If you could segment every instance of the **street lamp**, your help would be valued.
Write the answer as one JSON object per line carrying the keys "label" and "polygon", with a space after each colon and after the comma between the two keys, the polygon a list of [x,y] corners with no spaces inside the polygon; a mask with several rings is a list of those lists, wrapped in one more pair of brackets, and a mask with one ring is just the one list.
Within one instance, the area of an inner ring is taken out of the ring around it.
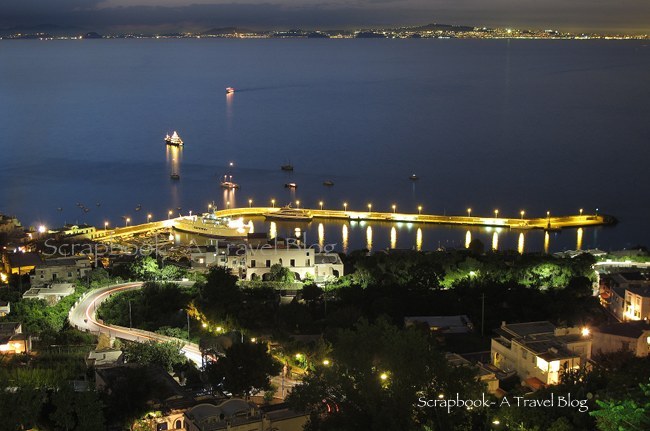
{"label": "street lamp", "polygon": [[367,206],[368,208],[368,212],[371,212],[372,205],[370,202]]}
{"label": "street lamp", "polygon": [[471,208],[467,208],[468,217],[471,217],[471,213],[472,209]]}
{"label": "street lamp", "polygon": [[208,204],[208,208],[209,212],[210,212],[212,208],[212,204]]}
{"label": "street lamp", "polygon": [[249,208],[253,207],[252,206],[252,201],[253,203],[252,199],[249,199],[248,201],[249,205]]}
{"label": "street lamp", "polygon": [[169,218],[171,218],[172,214],[172,210],[169,210],[168,213]]}
{"label": "street lamp", "polygon": [[422,210],[422,206],[420,206],[422,205],[418,206],[418,214],[420,215]]}
{"label": "street lamp", "polygon": [[300,202],[300,200],[297,200],[296,203],[297,208],[299,208]]}
{"label": "street lamp", "polygon": [[520,211],[521,218],[523,221],[524,214],[525,216],[525,211],[523,210]]}
{"label": "street lamp", "polygon": [[581,217],[583,213],[583,208],[580,208],[579,211]]}
{"label": "street lamp", "polygon": [[498,218],[499,210],[497,209],[494,210],[495,218]]}
{"label": "street lamp", "polygon": [[394,203],[392,206],[393,213],[397,212],[396,211],[396,206]]}
{"label": "street lamp", "polygon": [[152,217],[152,214],[149,213],[147,216],[147,221],[150,222]]}
{"label": "street lamp", "polygon": [[125,220],[125,226],[128,226],[128,223],[131,221],[130,218],[127,217]]}
{"label": "street lamp", "polygon": [[345,202],[343,203],[344,209],[344,211],[347,212],[347,206],[348,206],[347,202]]}
{"label": "street lamp", "polygon": [[320,208],[320,210],[323,210],[323,201],[321,201],[319,202]]}
{"label": "street lamp", "polygon": [[328,359],[324,359],[322,362],[322,363],[324,366],[328,366],[330,365],[330,361]]}
{"label": "street lamp", "polygon": [[274,208],[275,203],[275,199],[271,199],[272,207]]}
{"label": "street lamp", "polygon": [[109,223],[107,222],[109,221],[105,221],[104,223],[105,231],[107,230],[107,227]]}
{"label": "street lamp", "polygon": [[550,211],[547,211],[546,215],[547,213],[547,219],[550,219]]}

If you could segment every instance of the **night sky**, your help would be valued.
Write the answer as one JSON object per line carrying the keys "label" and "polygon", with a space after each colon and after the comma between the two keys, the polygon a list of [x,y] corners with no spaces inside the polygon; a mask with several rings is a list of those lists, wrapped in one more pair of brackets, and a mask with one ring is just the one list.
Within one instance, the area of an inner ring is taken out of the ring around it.
{"label": "night sky", "polygon": [[600,31],[638,33],[650,33],[650,0],[644,0],[240,0],[1,0],[0,5],[0,28],[48,24],[102,31],[162,31],[203,30],[214,27],[235,26],[259,30],[265,29],[292,28],[344,29],[377,26],[420,25],[432,22],[463,25],[544,29],[549,28],[572,31]]}

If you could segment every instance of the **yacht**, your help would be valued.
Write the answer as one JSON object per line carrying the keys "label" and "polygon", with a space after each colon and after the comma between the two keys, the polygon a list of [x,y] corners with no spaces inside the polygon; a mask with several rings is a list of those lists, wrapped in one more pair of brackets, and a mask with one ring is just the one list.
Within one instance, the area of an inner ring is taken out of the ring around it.
{"label": "yacht", "polygon": [[164,139],[167,145],[179,146],[183,146],[184,145],[183,141],[175,130],[172,135],[167,134]]}
{"label": "yacht", "polygon": [[284,187],[290,189],[295,189],[297,188],[297,184],[295,183],[285,183]]}
{"label": "yacht", "polygon": [[173,225],[174,229],[185,232],[218,238],[245,238],[250,230],[250,226],[244,223],[243,218],[235,219],[227,217],[219,217],[212,213],[207,213],[200,215],[185,216],[174,219]]}
{"label": "yacht", "polygon": [[231,190],[234,189],[239,189],[239,185],[236,183],[232,181],[232,175],[228,176],[229,175],[224,175],[223,180],[220,184],[222,188]]}
{"label": "yacht", "polygon": [[323,182],[323,185],[326,186],[333,186],[334,184],[334,182],[330,180],[327,180]]}
{"label": "yacht", "polygon": [[281,170],[284,171],[293,171],[294,169],[293,165],[289,163],[282,165],[281,166]]}
{"label": "yacht", "polygon": [[305,221],[311,221],[313,217],[311,211],[307,210],[308,209],[293,208],[289,205],[288,205],[277,210],[268,212],[264,214],[266,219],[275,220],[282,220]]}
{"label": "yacht", "polygon": [[180,179],[180,175],[177,173],[172,173],[170,176],[170,178],[174,180],[178,180]]}
{"label": "yacht", "polygon": [[226,94],[231,94],[235,92],[235,89],[232,87],[226,87]]}

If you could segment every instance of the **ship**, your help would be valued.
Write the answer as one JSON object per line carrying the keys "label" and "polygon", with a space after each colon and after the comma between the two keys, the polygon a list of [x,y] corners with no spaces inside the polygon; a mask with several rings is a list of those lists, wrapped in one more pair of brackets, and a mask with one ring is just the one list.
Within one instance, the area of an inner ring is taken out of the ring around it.
{"label": "ship", "polygon": [[334,184],[334,182],[330,180],[327,180],[323,182],[323,185],[326,186],[333,186]]}
{"label": "ship", "polygon": [[168,134],[166,135],[164,140],[167,145],[182,146],[184,145],[183,141],[175,130],[171,136]]}
{"label": "ship", "polygon": [[235,92],[235,89],[232,87],[226,87],[226,94],[231,94]]}
{"label": "ship", "polygon": [[311,221],[313,217],[311,211],[305,209],[293,208],[289,205],[288,205],[278,210],[265,213],[264,215],[266,219],[273,220],[281,220],[304,221]]}
{"label": "ship", "polygon": [[232,179],[232,175],[228,176],[229,175],[224,175],[223,182],[222,180],[220,184],[222,188],[231,190],[234,189],[238,189],[239,185],[238,184],[233,182]]}
{"label": "ship", "polygon": [[419,178],[416,174],[412,174],[409,178],[411,181],[415,181],[419,180]]}
{"label": "ship", "polygon": [[180,179],[180,175],[177,173],[171,173],[170,178],[174,180],[178,180]]}
{"label": "ship", "polygon": [[250,230],[250,226],[244,223],[243,218],[235,219],[227,217],[219,217],[212,213],[205,213],[201,215],[185,216],[174,219],[173,226],[175,230],[216,238],[245,238]]}
{"label": "ship", "polygon": [[293,165],[289,163],[287,164],[281,165],[281,170],[284,171],[293,171],[294,169]]}
{"label": "ship", "polygon": [[295,183],[285,183],[284,187],[290,189],[295,189],[297,188],[297,184]]}

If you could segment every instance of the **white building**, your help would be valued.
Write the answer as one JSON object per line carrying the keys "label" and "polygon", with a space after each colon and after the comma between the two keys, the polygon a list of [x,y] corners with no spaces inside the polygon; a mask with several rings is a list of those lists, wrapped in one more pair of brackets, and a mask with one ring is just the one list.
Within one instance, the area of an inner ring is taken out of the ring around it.
{"label": "white building", "polygon": [[8,314],[10,314],[11,310],[10,302],[6,301],[0,301],[0,317],[3,317],[7,315]]}
{"label": "white building", "polygon": [[71,295],[75,291],[73,283],[58,283],[57,284],[53,284],[43,287],[33,287],[27,290],[23,295],[23,299],[41,299],[46,301],[50,305],[56,304],[59,301],[64,297]]}
{"label": "white building", "polygon": [[646,321],[632,321],[628,322],[621,322],[601,326],[593,330],[593,343],[592,350],[594,354],[603,354],[621,351],[628,351],[633,353],[639,357],[646,357],[650,355],[650,324]]}
{"label": "white building", "polygon": [[587,331],[583,332],[581,328],[557,328],[547,321],[512,324],[507,324],[503,322],[501,327],[495,331],[498,335],[491,340],[491,360],[495,366],[504,371],[515,371],[525,384],[535,389],[545,386],[559,383],[561,369],[574,369],[586,364],[587,360],[591,358],[591,337]]}

